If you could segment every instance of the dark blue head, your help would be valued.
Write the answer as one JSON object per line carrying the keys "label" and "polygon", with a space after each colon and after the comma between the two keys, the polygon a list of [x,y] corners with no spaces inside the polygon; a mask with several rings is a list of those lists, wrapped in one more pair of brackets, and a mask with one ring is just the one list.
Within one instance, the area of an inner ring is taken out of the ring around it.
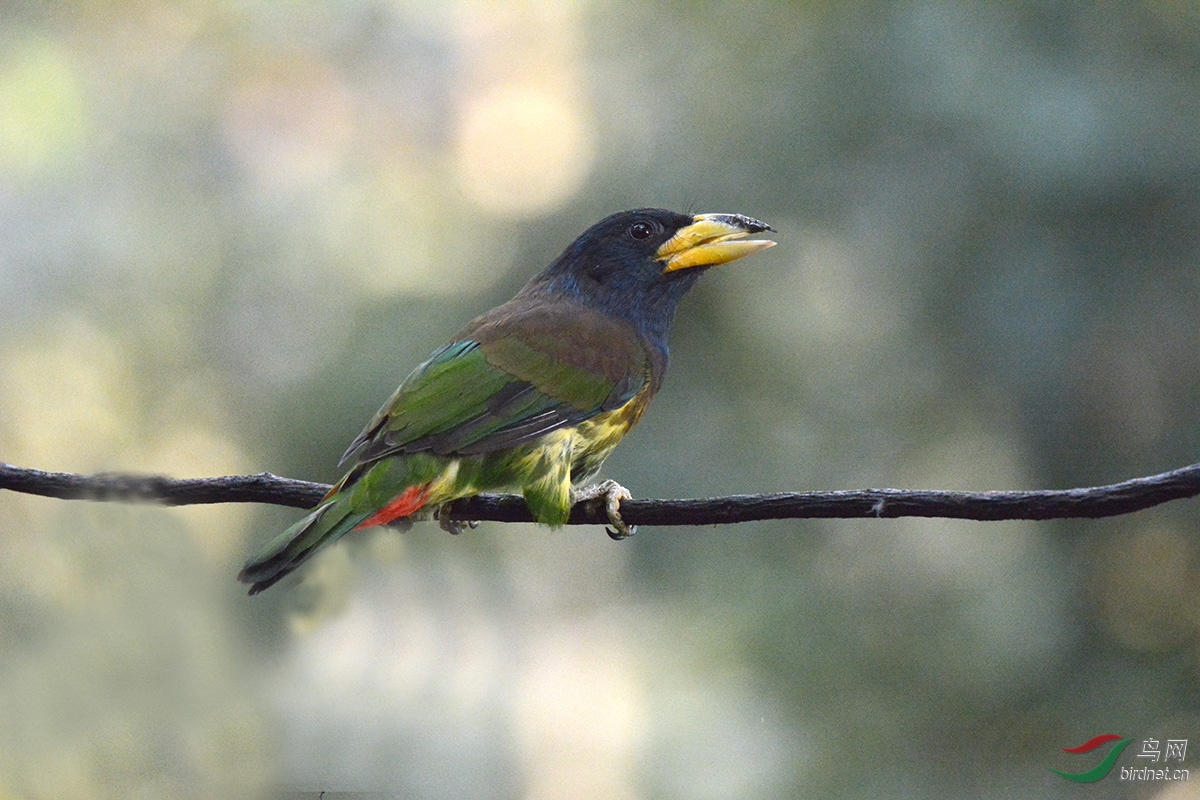
{"label": "dark blue head", "polygon": [[773,245],[773,241],[745,239],[751,234],[771,230],[766,224],[741,215],[725,214],[687,215],[661,209],[640,209],[613,214],[585,231],[533,282],[551,293],[564,293],[603,313],[628,321],[647,339],[665,347],[666,336],[679,301],[705,269],[741,257]]}

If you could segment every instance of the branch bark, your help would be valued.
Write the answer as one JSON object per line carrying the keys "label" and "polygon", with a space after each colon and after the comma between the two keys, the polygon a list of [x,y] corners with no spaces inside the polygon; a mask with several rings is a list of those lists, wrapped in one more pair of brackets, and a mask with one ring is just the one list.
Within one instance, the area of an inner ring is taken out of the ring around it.
{"label": "branch bark", "polygon": [[[697,499],[657,500],[625,500],[619,511],[627,524],[666,526],[723,524],[765,519],[895,517],[909,516],[994,521],[1108,517],[1131,513],[1171,501],[1200,495],[1200,467],[1199,463],[1167,472],[1102,486],[1061,490],[967,492],[885,489],[872,489],[743,495]],[[175,480],[164,476],[105,473],[85,475],[39,471],[0,463],[0,489],[64,499],[155,502],[170,505],[246,502],[310,508],[331,488],[327,485],[265,474]],[[533,521],[522,497],[515,495],[481,495],[455,502],[447,512],[451,519],[508,522]],[[608,521],[601,499],[577,503],[567,524],[605,525]]]}

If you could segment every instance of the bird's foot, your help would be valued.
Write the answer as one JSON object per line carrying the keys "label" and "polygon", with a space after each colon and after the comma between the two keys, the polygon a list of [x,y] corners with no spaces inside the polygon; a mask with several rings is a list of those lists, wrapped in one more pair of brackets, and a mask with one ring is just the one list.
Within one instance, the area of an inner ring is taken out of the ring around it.
{"label": "bird's foot", "polygon": [[615,481],[611,479],[579,489],[573,489],[571,494],[572,504],[604,497],[607,515],[613,528],[605,528],[609,537],[615,540],[621,540],[632,536],[636,530],[636,526],[631,526],[624,522],[619,511],[621,500],[632,499],[631,492]]}
{"label": "bird's foot", "polygon": [[468,529],[475,530],[481,522],[477,520],[460,520],[452,519],[447,515],[442,513],[442,508],[440,508],[434,513],[441,529],[453,535],[458,535]]}

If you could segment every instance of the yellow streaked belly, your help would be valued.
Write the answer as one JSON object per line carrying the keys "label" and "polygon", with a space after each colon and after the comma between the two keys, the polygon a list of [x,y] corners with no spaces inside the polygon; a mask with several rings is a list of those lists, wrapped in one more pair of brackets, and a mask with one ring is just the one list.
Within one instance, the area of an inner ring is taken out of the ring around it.
{"label": "yellow streaked belly", "polygon": [[520,489],[536,518],[542,523],[556,526],[564,523],[571,509],[571,486],[585,483],[598,472],[605,459],[621,439],[638,422],[647,403],[640,393],[620,408],[600,414],[573,427],[560,429],[547,434],[534,443],[522,446],[506,453],[448,458],[440,472],[429,484],[427,509],[481,492],[511,487]]}

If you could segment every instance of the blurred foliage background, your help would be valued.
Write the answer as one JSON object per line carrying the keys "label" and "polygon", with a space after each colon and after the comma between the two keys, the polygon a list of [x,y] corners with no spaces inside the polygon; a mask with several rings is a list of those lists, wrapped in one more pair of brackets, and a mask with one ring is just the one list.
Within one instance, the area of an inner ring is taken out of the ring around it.
{"label": "blurred foliage background", "polygon": [[[506,298],[586,227],[610,212],[643,205],[752,214],[777,227],[779,248],[708,275],[680,309],[668,382],[647,417],[605,470],[647,498],[879,486],[968,489],[1059,488],[1116,481],[1200,459],[1200,7],[1195,3],[565,3],[145,1],[0,4],[0,460],[51,471],[148,470],[183,477],[263,471],[330,482],[341,451],[409,369],[472,317]],[[1059,751],[1105,731],[1135,738],[1123,765],[1146,738],[1200,738],[1197,503],[1186,501],[1116,520],[1042,524],[927,521],[801,521],[707,529],[648,529],[620,544],[597,530],[488,525],[453,539],[432,526],[364,535],[323,555],[295,580],[250,601],[233,579],[238,566],[297,514],[245,506],[176,509],[67,502],[1,493],[0,518],[0,798],[273,797],[324,790],[426,798],[1009,797],[1197,797],[1196,783],[1067,783],[1045,767],[1081,772],[1095,762]]]}

